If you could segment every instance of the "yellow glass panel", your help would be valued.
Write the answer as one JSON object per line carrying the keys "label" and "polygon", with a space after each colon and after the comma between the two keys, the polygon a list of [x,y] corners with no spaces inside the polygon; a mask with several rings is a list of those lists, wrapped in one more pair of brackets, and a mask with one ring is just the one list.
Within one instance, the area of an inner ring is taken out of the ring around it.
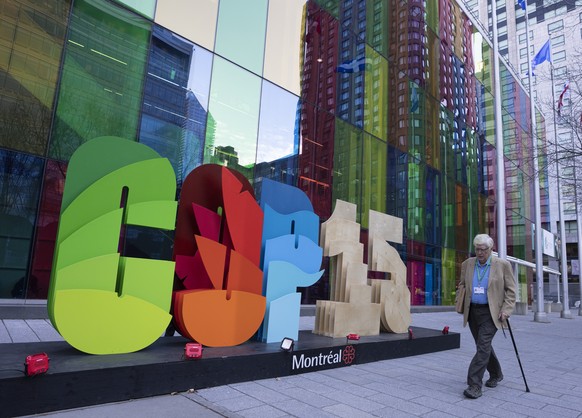
{"label": "yellow glass panel", "polygon": [[155,18],[155,22],[212,51],[214,48],[219,0],[157,0]]}

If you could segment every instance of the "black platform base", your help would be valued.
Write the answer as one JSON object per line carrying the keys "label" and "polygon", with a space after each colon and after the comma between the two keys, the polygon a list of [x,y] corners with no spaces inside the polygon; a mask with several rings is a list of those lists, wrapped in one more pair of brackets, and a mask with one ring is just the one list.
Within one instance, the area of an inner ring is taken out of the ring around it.
{"label": "black platform base", "polygon": [[[0,417],[10,417],[126,400],[261,379],[286,376],[294,374],[417,355],[446,350],[460,348],[460,334],[454,333],[444,334],[439,330],[412,327],[413,339],[409,339],[408,334],[383,334],[371,337],[363,337],[358,341],[349,341],[345,338],[337,339],[315,335],[309,331],[302,331],[292,352],[281,351],[279,343],[266,344],[257,342],[248,342],[239,346],[224,348],[204,348],[202,359],[184,359],[184,347],[187,341],[181,337],[163,337],[149,347],[137,353],[119,355],[97,356],[81,353],[64,342],[9,344],[0,344]],[[50,356],[50,368],[46,374],[29,377],[23,375],[25,356],[45,351]]]}

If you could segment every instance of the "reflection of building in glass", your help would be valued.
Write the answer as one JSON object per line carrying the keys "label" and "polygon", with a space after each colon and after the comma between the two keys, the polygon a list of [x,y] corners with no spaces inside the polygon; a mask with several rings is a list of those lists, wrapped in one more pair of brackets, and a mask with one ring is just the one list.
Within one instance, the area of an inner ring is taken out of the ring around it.
{"label": "reflection of building in glass", "polygon": [[[180,10],[172,2],[158,2],[153,18],[105,0],[76,0],[68,11],[68,2],[26,2],[6,0],[1,18],[0,45],[8,53],[0,56],[0,119],[0,159],[6,167],[0,174],[1,196],[22,196],[9,204],[1,199],[0,213],[21,213],[32,225],[16,229],[3,218],[0,224],[0,270],[14,269],[12,260],[21,260],[15,271],[40,278],[39,293],[27,287],[29,297],[45,298],[67,161],[79,145],[97,136],[112,135],[144,142],[170,161],[177,174],[178,190],[189,173],[203,162],[222,164],[239,171],[252,182],[259,197],[264,177],[294,185],[306,192],[322,222],[331,215],[336,198],[358,204],[358,221],[366,229],[369,209],[387,213],[404,219],[404,243],[396,246],[408,268],[407,281],[413,304],[452,304],[460,263],[472,252],[472,236],[483,231],[497,238],[497,154],[495,137],[492,50],[488,33],[454,0],[400,2],[395,0],[276,2],[183,2]],[[507,254],[532,262],[532,177],[528,96],[509,66],[501,62],[501,94],[506,180]],[[126,255],[166,259],[172,236],[165,231],[128,228],[124,237]],[[303,292],[304,302],[326,297],[330,285],[324,280]],[[531,270],[519,267],[519,285],[530,298]],[[0,298],[9,297],[16,278],[1,275]],[[237,8],[245,8],[247,31],[233,30]],[[15,108],[30,109],[39,120],[38,127],[26,117],[9,117]],[[543,214],[549,218],[547,178],[542,177]],[[185,27],[171,15],[196,16],[197,25]],[[33,168],[26,173],[10,168],[23,161]]]}
{"label": "reflection of building in glass", "polygon": [[192,91],[188,87],[191,64],[195,51],[193,44],[176,36],[166,29],[155,27],[152,34],[150,58],[145,84],[140,133],[140,141],[167,157],[174,166],[180,186],[186,174],[202,163],[202,143],[204,136],[204,125],[206,113]]}

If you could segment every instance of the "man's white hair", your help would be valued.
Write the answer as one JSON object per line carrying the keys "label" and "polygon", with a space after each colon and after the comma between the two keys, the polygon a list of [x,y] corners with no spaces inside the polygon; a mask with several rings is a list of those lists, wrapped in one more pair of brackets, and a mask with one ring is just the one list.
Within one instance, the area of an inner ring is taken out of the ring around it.
{"label": "man's white hair", "polygon": [[481,245],[485,245],[489,248],[493,248],[494,243],[493,239],[488,235],[486,234],[480,234],[476,235],[473,241],[474,246]]}

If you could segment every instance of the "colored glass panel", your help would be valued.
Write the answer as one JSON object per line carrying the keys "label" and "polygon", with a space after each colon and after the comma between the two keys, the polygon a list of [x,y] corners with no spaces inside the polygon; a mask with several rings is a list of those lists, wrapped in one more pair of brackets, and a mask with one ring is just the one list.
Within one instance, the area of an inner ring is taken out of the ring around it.
{"label": "colored glass panel", "polygon": [[[307,0],[269,1],[265,51],[264,77],[296,95],[300,95],[300,87],[301,63],[299,54],[291,54],[287,52],[296,50],[303,34],[303,11]],[[321,35],[321,20],[314,20],[308,28],[308,33]]]}
{"label": "colored glass panel", "polygon": [[366,59],[372,62],[367,68],[365,72],[365,80],[364,121],[363,125],[365,131],[386,142],[388,135],[388,85],[388,61],[376,52],[371,47],[366,47]]}
{"label": "colored glass panel", "polygon": [[13,298],[38,297],[34,276],[30,275],[28,270],[31,246],[41,183],[43,160],[30,155],[0,149],[0,215],[0,298]]}
{"label": "colored glass panel", "polygon": [[443,245],[448,248],[455,248],[455,239],[456,227],[455,216],[456,194],[456,186],[454,180],[448,178],[444,178],[442,183],[441,196],[441,200],[443,204],[442,222],[443,224]]}
{"label": "colored glass panel", "polygon": [[438,170],[441,170],[441,152],[439,115],[440,111],[440,103],[435,98],[428,96],[424,102],[425,109],[426,135],[426,144],[424,156],[426,160],[427,164]]}
{"label": "colored glass panel", "polygon": [[91,2],[80,0],[75,2],[69,28],[65,57],[56,113],[49,152],[50,157],[60,160],[68,160],[77,147],[89,140],[98,136],[111,135],[132,139],[136,138],[142,94],[142,87],[150,34],[150,23],[128,11],[124,10],[113,4],[101,3],[98,7]]}
{"label": "colored glass panel", "polygon": [[262,75],[265,46],[266,25],[268,0],[248,0],[243,2],[238,0],[221,0],[219,5],[215,52],[256,74]]}
{"label": "colored glass panel", "polygon": [[[334,144],[334,175],[332,200],[335,201],[338,199],[357,204],[361,203],[362,189],[362,154],[363,148],[361,145],[363,141],[363,135],[362,131],[342,121],[337,120],[336,127],[336,132]],[[361,208],[358,206],[356,222],[361,223]]]}
{"label": "colored glass panel", "polygon": [[3,0],[0,5],[0,146],[39,155],[45,154],[59,69],[69,10],[69,1],[61,0],[50,2],[24,2],[13,0]]}
{"label": "colored glass panel", "polygon": [[156,0],[114,0],[126,6],[148,18],[153,19],[156,7]]}
{"label": "colored glass panel", "polygon": [[288,184],[296,184],[296,168],[297,160],[296,156],[299,150],[299,122],[300,109],[298,97],[264,80],[263,83],[260,116],[255,173],[255,179],[264,177]]}
{"label": "colored glass panel", "polygon": [[445,247],[442,251],[442,305],[450,305],[454,304],[455,299],[456,285],[458,282],[457,278],[459,277],[457,270],[455,255],[455,251]]}
{"label": "colored glass panel", "polygon": [[390,0],[368,0],[366,3],[366,42],[376,51],[381,55],[385,57],[389,57],[389,42],[390,38],[389,33]]}
{"label": "colored glass panel", "polygon": [[[325,219],[331,215],[332,201],[332,180],[334,184],[342,173],[334,165],[334,156],[336,145],[336,119],[333,114],[329,113],[314,106],[309,102],[303,101],[301,108],[301,124],[300,128],[301,136],[301,143],[298,167],[298,187],[308,195],[314,207],[315,214]],[[307,92],[306,96],[311,97],[313,93]]]}
{"label": "colored glass panel", "polygon": [[256,159],[257,141],[260,102],[261,82],[260,78],[221,58],[215,56],[212,77],[212,83],[210,92],[209,113],[209,122],[214,124],[213,129],[207,128],[204,161],[224,165],[242,172],[249,178]]}
{"label": "colored glass panel", "polygon": [[425,232],[425,223],[426,195],[424,191],[426,181],[425,172],[425,166],[413,158],[411,158],[408,167],[408,223],[407,238],[419,241],[424,240]]}
{"label": "colored glass panel", "polygon": [[47,160],[43,182],[43,187],[37,223],[33,254],[31,278],[35,277],[36,283],[36,289],[31,289],[31,283],[29,283],[29,291],[28,298],[32,298],[32,293],[36,293],[36,298],[46,299],[48,292],[58,225],[62,198],[64,188],[66,171],[67,167],[65,163],[51,160]]}
{"label": "colored glass panel", "polygon": [[407,203],[408,181],[408,155],[391,146],[388,146],[387,184],[387,193],[386,197],[387,213],[403,219],[403,225],[407,226]]}
{"label": "colored glass panel", "polygon": [[382,197],[386,194],[387,156],[386,143],[370,135],[364,134],[363,141],[361,145],[363,149],[362,153],[361,172],[362,194],[358,209],[361,213],[361,226],[368,229],[369,223],[369,211],[372,210],[383,213],[386,213],[386,201]]}
{"label": "colored glass panel", "polygon": [[139,141],[154,149],[162,156],[169,159],[175,171],[179,186],[190,171],[202,163],[205,137],[212,58],[212,54],[200,47],[156,25],[152,34],[151,49],[145,83]]}
{"label": "colored glass panel", "polygon": [[214,50],[217,17],[219,0],[197,0],[194,2],[190,0],[157,0],[156,5],[155,18],[155,22],[209,50]]}
{"label": "colored glass panel", "polygon": [[426,167],[426,183],[423,190],[426,196],[425,219],[425,236],[424,241],[431,244],[437,245],[441,245],[442,230],[441,215],[441,202],[440,187],[441,176],[438,171],[430,167]]}
{"label": "colored glass panel", "polygon": [[429,28],[434,32],[438,32],[439,28],[439,0],[427,0],[426,5],[426,21]]}

